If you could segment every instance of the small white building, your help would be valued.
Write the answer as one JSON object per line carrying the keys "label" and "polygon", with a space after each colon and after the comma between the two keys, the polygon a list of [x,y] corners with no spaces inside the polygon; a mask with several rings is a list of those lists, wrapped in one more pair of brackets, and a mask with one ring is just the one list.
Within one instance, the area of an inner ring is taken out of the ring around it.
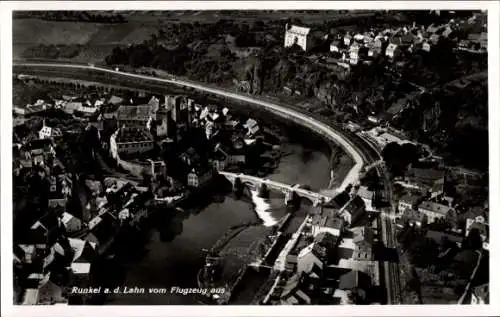
{"label": "small white building", "polygon": [[82,223],[80,219],[79,219],[67,212],[64,212],[60,220],[62,224],[65,228],[68,233],[79,231],[81,228]]}
{"label": "small white building", "polygon": [[365,36],[363,34],[357,33],[359,34],[354,35],[354,40],[360,42],[362,42],[364,40]]}
{"label": "small white building", "polygon": [[361,197],[363,200],[366,206],[366,210],[369,211],[374,211],[373,205],[374,195],[374,191],[368,189],[368,187],[364,186],[360,186],[360,187],[357,192],[357,195]]}
{"label": "small white building", "polygon": [[312,273],[314,266],[316,266],[321,269],[323,268],[323,263],[316,254],[315,249],[315,244],[313,243],[308,246],[300,251],[297,257],[297,271],[300,275],[300,273]]}
{"label": "small white building", "polygon": [[360,45],[356,42],[352,44],[349,49],[349,60],[351,65],[355,65],[357,64],[359,60],[359,57]]}
{"label": "small white building", "polygon": [[44,124],[44,125],[40,131],[39,132],[39,138],[42,139],[46,139],[51,138],[58,137],[62,136],[62,131],[61,133],[60,129],[49,127]]}
{"label": "small white building", "polygon": [[422,50],[429,52],[430,52],[431,48],[431,44],[427,42],[424,42],[422,45]]}
{"label": "small white building", "polygon": [[310,28],[293,25],[289,25],[287,22],[285,29],[285,40],[284,47],[290,47],[295,44],[301,47],[305,52],[309,49],[311,45]]}
{"label": "small white building", "polygon": [[338,40],[334,40],[330,45],[330,52],[335,53],[341,52],[340,51],[340,42]]}
{"label": "small white building", "polygon": [[87,276],[90,272],[91,265],[90,263],[80,262],[75,262],[71,264],[71,270],[73,274],[78,275],[82,275]]}
{"label": "small white building", "polygon": [[350,46],[350,45],[352,41],[352,37],[349,33],[345,35],[343,39],[344,45],[346,46]]}
{"label": "small white building", "polygon": [[466,219],[466,236],[469,236],[471,230],[474,229],[478,230],[482,240],[482,242],[484,242],[488,241],[489,231],[488,225],[486,222],[485,218],[482,216],[477,216],[473,219],[470,218]]}
{"label": "small white building", "polygon": [[90,116],[95,115],[98,109],[97,107],[91,105],[85,104],[86,105],[82,105],[79,109],[76,109],[83,114],[85,116]]}
{"label": "small white building", "polygon": [[385,53],[386,56],[392,59],[398,56],[400,52],[398,45],[391,43],[387,46]]}
{"label": "small white building", "polygon": [[191,187],[196,187],[194,188],[202,187],[208,183],[212,178],[212,169],[209,169],[205,170],[193,168],[189,174],[188,172],[187,181],[187,185]]}
{"label": "small white building", "polygon": [[247,135],[253,136],[254,135],[259,131],[259,126],[256,120],[249,118],[245,124],[244,125],[244,126],[247,130]]}
{"label": "small white building", "polygon": [[25,290],[23,298],[22,305],[36,305],[38,304],[39,294],[39,290],[35,288],[29,288]]}

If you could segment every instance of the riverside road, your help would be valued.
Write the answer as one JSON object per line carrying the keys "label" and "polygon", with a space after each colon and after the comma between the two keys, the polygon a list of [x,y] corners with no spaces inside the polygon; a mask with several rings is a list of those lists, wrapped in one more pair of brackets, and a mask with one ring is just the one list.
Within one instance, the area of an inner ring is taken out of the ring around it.
{"label": "riverside road", "polygon": [[[267,101],[260,98],[217,88],[183,79],[173,78],[161,78],[139,74],[128,73],[106,68],[82,65],[47,63],[14,63],[13,72],[19,74],[52,76],[61,78],[78,79],[94,82],[103,81],[103,74],[107,75],[105,80],[106,84],[120,85],[124,82],[142,80],[138,85],[146,90],[149,86],[157,91],[161,84],[171,84],[193,89],[218,96],[263,107],[280,116],[298,123],[315,131],[330,140],[340,145],[346,152],[350,154],[355,163],[340,186],[335,191],[341,191],[350,184],[357,182],[365,165],[380,160],[380,154],[368,143],[354,134],[345,131],[320,117],[307,112],[301,109],[287,105],[283,105]],[[384,271],[388,297],[388,304],[399,304],[401,300],[398,269],[397,263],[390,263]],[[393,235],[392,221],[383,220],[386,228],[383,240],[392,247]],[[387,197],[392,197],[390,182],[381,166],[376,168],[383,180]],[[393,208],[384,211],[393,213]]]}

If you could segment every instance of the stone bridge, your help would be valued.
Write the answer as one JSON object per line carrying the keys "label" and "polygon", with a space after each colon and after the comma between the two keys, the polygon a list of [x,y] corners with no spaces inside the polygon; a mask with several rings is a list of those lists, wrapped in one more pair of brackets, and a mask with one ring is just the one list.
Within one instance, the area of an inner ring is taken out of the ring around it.
{"label": "stone bridge", "polygon": [[265,184],[266,188],[269,189],[279,190],[285,194],[285,203],[292,201],[293,197],[305,198],[311,201],[315,205],[320,203],[324,203],[330,201],[333,197],[328,195],[322,194],[305,189],[301,188],[297,185],[294,186],[274,181],[240,173],[236,173],[221,171],[218,173],[223,176],[233,184],[234,187],[236,179],[240,179],[241,183],[244,185],[249,185],[256,189],[263,184]]}

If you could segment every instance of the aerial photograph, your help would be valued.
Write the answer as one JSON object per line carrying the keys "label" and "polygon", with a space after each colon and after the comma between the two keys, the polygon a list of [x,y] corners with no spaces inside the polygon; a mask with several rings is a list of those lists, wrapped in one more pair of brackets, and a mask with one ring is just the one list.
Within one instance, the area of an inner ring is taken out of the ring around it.
{"label": "aerial photograph", "polygon": [[63,11],[12,11],[12,201],[13,305],[24,305],[478,305],[489,305],[489,241],[488,43],[487,10],[190,10],[125,11],[97,10]]}

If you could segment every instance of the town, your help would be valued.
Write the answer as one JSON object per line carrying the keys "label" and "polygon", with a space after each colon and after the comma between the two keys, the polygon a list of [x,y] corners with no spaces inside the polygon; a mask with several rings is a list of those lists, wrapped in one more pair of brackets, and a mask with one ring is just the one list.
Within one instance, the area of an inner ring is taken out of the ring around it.
{"label": "town", "polygon": [[[102,270],[102,262],[120,262],[153,226],[171,226],[179,216],[181,229],[196,217],[189,212],[193,207],[229,199],[252,206],[254,220],[227,225],[215,243],[206,248],[190,237],[181,244],[204,254],[202,263],[192,263],[196,285],[159,285],[165,289],[224,290],[193,295],[202,304],[320,305],[405,304],[489,304],[489,222],[487,104],[487,44],[486,13],[478,11],[468,15],[451,12],[425,12],[436,19],[432,23],[410,22],[368,27],[307,26],[292,19],[279,21],[280,49],[274,49],[281,56],[274,65],[249,62],[242,78],[230,78],[231,88],[212,78],[219,69],[203,78],[186,77],[190,69],[177,76],[171,62],[155,67],[144,60],[160,60],[144,45],[114,49],[103,65],[77,65],[76,71],[56,64],[14,63],[13,146],[13,192],[15,303],[24,305],[69,304],[105,304],[105,293],[76,291],[118,287],[145,290],[158,285],[118,285],[105,275],[116,268]],[[280,164],[290,156],[284,130],[299,130],[298,126],[308,131],[303,142],[331,142],[327,168],[320,171],[330,182],[320,187],[299,180],[294,184],[275,173],[292,173]],[[248,58],[259,57],[264,49],[253,43],[247,29],[246,37],[232,36]],[[448,64],[428,66],[431,58]],[[263,76],[265,65],[277,73]],[[361,12],[352,19],[364,19],[369,13]],[[140,50],[147,59],[135,61]],[[220,65],[228,61],[219,51]],[[226,222],[222,213],[214,222]],[[274,217],[273,208],[285,211]],[[467,150],[473,143],[477,152]]]}

